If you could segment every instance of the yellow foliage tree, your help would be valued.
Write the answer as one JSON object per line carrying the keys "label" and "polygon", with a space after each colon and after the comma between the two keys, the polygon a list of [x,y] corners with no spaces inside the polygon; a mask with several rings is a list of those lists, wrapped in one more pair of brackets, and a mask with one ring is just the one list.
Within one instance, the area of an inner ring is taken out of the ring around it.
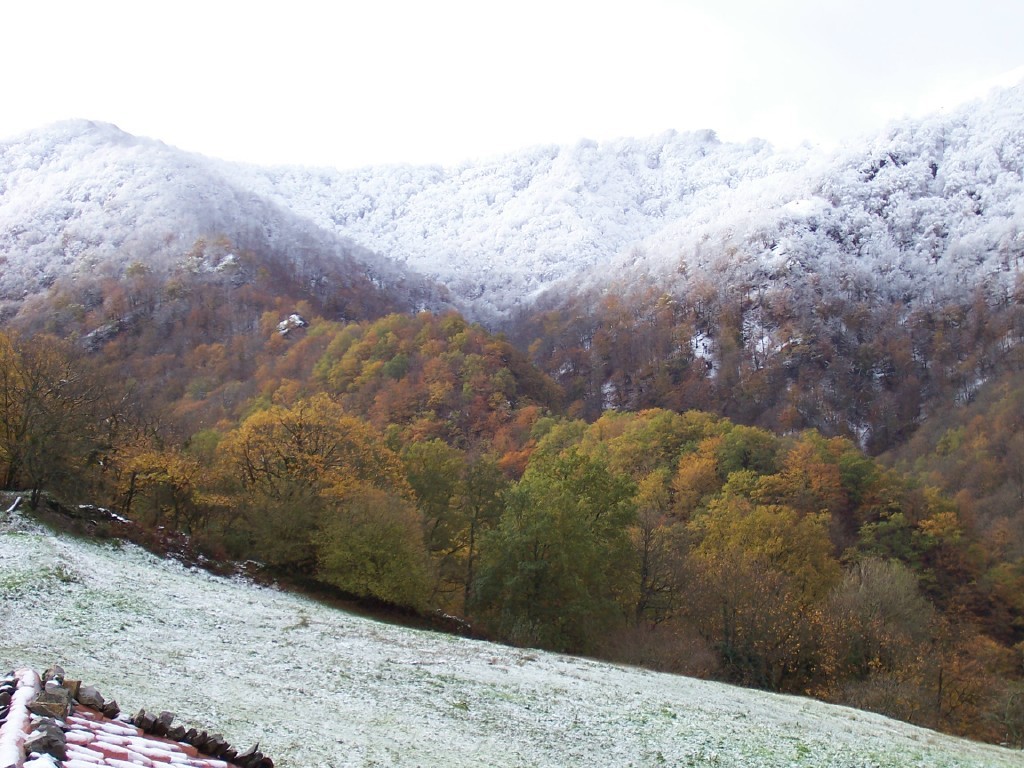
{"label": "yellow foliage tree", "polygon": [[[831,554],[827,514],[801,515],[791,508],[779,505],[761,505],[727,490],[709,503],[707,510],[695,516],[688,526],[697,543],[690,559],[694,582],[693,601],[686,606],[690,617],[705,639],[717,650],[726,675],[735,681],[774,689],[807,692],[823,678],[823,671],[832,667],[823,638],[824,620],[821,600],[839,576],[839,566]],[[745,470],[730,477],[751,475],[746,481],[735,485],[748,487],[756,476]]]}
{"label": "yellow foliage tree", "polygon": [[710,497],[721,489],[722,485],[716,453],[721,441],[718,437],[707,439],[701,442],[696,452],[684,455],[680,458],[676,473],[672,480],[672,488],[675,494],[674,511],[683,520],[689,519]]}
{"label": "yellow foliage tree", "polygon": [[792,508],[782,505],[756,504],[741,496],[723,495],[709,503],[707,512],[696,517],[690,525],[700,540],[696,550],[697,557],[713,558],[736,552],[785,574],[790,578],[796,597],[805,603],[819,599],[828,592],[840,575],[839,565],[833,556],[828,531],[828,513],[802,515]]}
{"label": "yellow foliage tree", "polygon": [[65,344],[51,337],[39,336],[27,341],[0,332],[0,487],[10,490],[24,488],[30,490],[32,507],[36,505],[44,488],[73,483],[92,451],[99,447],[101,419],[97,416],[96,407],[101,398],[101,388],[89,376],[83,361]]}
{"label": "yellow foliage tree", "polygon": [[824,441],[814,433],[806,433],[783,455],[781,470],[776,474],[764,476],[759,483],[758,498],[766,503],[784,504],[804,514],[825,512],[838,514],[844,511],[848,501],[843,487],[838,464],[822,456],[825,448]]}
{"label": "yellow foliage tree", "polygon": [[683,586],[681,582],[682,562],[685,552],[683,526],[671,519],[668,471],[654,471],[639,482],[635,499],[637,514],[635,523],[629,530],[635,554],[637,574],[634,616],[637,625],[646,624],[654,626],[672,617],[678,606]]}
{"label": "yellow foliage tree", "polygon": [[200,494],[197,485],[205,473],[197,460],[176,450],[160,450],[150,449],[137,451],[124,462],[119,489],[123,511],[129,514],[135,511],[144,515],[148,523],[155,526],[169,524],[176,529],[183,527],[189,533],[193,533],[205,515],[205,509],[198,503]]}
{"label": "yellow foliage tree", "polygon": [[412,500],[412,492],[404,477],[401,459],[385,445],[383,439],[364,422],[348,414],[326,394],[318,394],[285,407],[275,406],[253,413],[219,446],[220,454],[233,471],[242,490],[248,528],[256,552],[270,564],[287,570],[311,574],[316,572],[318,532],[334,512],[336,499],[342,498],[346,487],[370,486],[404,500]]}

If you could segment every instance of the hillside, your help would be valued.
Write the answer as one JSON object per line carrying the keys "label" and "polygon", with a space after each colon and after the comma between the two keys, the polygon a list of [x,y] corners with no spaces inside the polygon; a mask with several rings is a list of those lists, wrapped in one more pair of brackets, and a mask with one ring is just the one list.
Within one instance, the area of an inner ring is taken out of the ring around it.
{"label": "hillside", "polygon": [[730,285],[770,280],[794,289],[816,276],[837,291],[882,299],[948,299],[984,282],[991,290],[1012,288],[1016,263],[1023,247],[1018,233],[1022,211],[1021,151],[1024,85],[952,114],[897,124],[861,144],[831,154],[805,149],[781,154],[762,142],[723,144],[712,131],[543,147],[459,168],[381,168],[344,172],[250,169],[249,184],[276,202],[441,281],[482,316],[508,316],[554,286],[569,291],[582,283],[606,287],[609,279],[629,284],[650,275],[677,291],[689,289],[697,276],[721,275]]}
{"label": "hillside", "polygon": [[[269,272],[284,273],[312,295],[353,292],[388,302],[391,308],[411,309],[444,304],[434,296],[445,292],[346,238],[318,227],[296,213],[257,195],[223,174],[218,164],[206,158],[180,151],[155,140],[131,136],[111,125],[80,120],[59,123],[0,145],[0,317],[13,315],[27,298],[43,294],[56,284],[94,281],[102,277],[122,281],[134,263],[165,280],[178,273],[217,273],[231,277],[240,257],[261,262]],[[204,253],[206,243],[225,243],[216,255]]]}
{"label": "hillside", "polygon": [[517,310],[529,310],[538,297],[555,285],[574,285],[596,272],[604,273],[613,257],[674,221],[683,221],[728,193],[738,180],[760,179],[804,164],[804,156],[776,156],[765,142],[736,145],[721,143],[711,131],[683,135],[672,131],[645,139],[624,139],[600,145],[586,139],[574,146],[538,146],[513,154],[455,167],[380,167],[349,171],[241,168],[243,183],[285,207],[302,212],[326,230],[342,233],[448,285],[468,311],[485,319],[507,319]]}
{"label": "hillside", "polygon": [[298,304],[328,320],[373,320],[392,312],[451,309],[504,333],[567,393],[568,409],[592,419],[608,408],[699,408],[776,430],[811,428],[852,437],[876,454],[904,442],[931,412],[969,401],[1019,345],[1020,259],[1024,252],[1024,84],[953,112],[898,123],[860,144],[829,152],[806,148],[780,153],[764,143],[724,144],[711,131],[533,149],[450,168],[395,166],[349,170],[251,167],[204,158],[97,123],[58,123],[0,145],[0,317],[33,334],[41,330],[102,344],[129,328],[143,339],[132,347],[140,356],[185,355],[195,344],[220,344],[254,331],[267,311],[286,318]]}
{"label": "hillside", "polygon": [[673,291],[687,290],[697,279],[723,279],[731,284],[769,282],[800,291],[815,275],[837,293],[872,296],[881,300],[932,300],[959,297],[983,281],[994,294],[1012,287],[1024,243],[1021,239],[1024,85],[955,112],[896,124],[860,145],[829,152],[807,149],[778,153],[762,142],[724,144],[710,131],[560,147],[548,146],[454,168],[373,168],[351,171],[246,168],[245,184],[278,203],[449,285],[457,297],[483,317],[508,317],[554,286],[570,292],[582,283],[600,286],[652,278]]}
{"label": "hillside", "polygon": [[653,280],[665,290],[686,291],[703,279],[812,294],[811,283],[823,283],[827,294],[913,302],[958,299],[980,284],[995,298],[1013,289],[1022,251],[1024,96],[1023,84],[949,114],[895,124],[862,144],[831,152],[808,149],[779,153],[763,142],[724,144],[710,131],[536,148],[450,168],[399,166],[349,170],[251,167],[216,161],[123,133],[112,126],[81,121],[58,124],[0,144],[0,296],[11,302],[38,291],[64,273],[80,273],[108,260],[166,263],[182,257],[197,238],[225,236],[239,248],[267,252],[299,268],[315,256],[326,264],[334,260],[414,306],[437,307],[449,296],[429,281],[442,283],[458,307],[478,320],[514,320],[547,291]]}
{"label": "hillside", "polygon": [[949,113],[895,123],[860,145],[849,145],[828,156],[807,154],[799,170],[740,180],[732,194],[690,216],[670,223],[643,242],[638,251],[616,261],[623,266],[636,265],[626,282],[648,271],[679,291],[701,279],[811,293],[900,303],[909,306],[961,299],[980,286],[993,302],[1003,299],[1015,287],[1024,249],[1021,227],[1024,214],[1024,83]]}
{"label": "hillside", "polygon": [[289,594],[191,570],[126,546],[56,537],[7,512],[0,521],[0,579],[4,625],[3,666],[47,665],[56,661],[118,700],[126,710],[167,708],[183,723],[218,724],[230,742],[259,742],[282,768],[365,765],[538,766],[710,765],[908,768],[996,768],[1019,765],[1020,753],[952,738],[869,714],[807,700],[396,627],[353,616]]}
{"label": "hillside", "polygon": [[185,536],[210,559],[258,561],[271,576],[422,618],[438,610],[492,639],[822,698],[995,743],[1024,741],[1020,442],[1014,435],[1024,340],[1021,217],[1024,212],[1024,84],[956,112],[895,125],[869,141],[830,153],[721,143],[710,132],[537,149],[453,168],[265,169],[198,157],[106,125],[76,121],[42,129],[0,145],[0,486],[42,500],[109,507],[137,524],[136,539],[159,550],[167,537]]}

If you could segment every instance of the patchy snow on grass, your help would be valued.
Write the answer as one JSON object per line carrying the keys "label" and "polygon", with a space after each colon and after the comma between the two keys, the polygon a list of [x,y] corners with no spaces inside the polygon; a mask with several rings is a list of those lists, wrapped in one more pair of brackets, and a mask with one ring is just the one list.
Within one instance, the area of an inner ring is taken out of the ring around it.
{"label": "patchy snow on grass", "polygon": [[4,623],[0,662],[7,668],[60,664],[132,713],[140,708],[173,710],[181,723],[221,732],[233,744],[259,743],[281,768],[335,766],[699,766],[881,768],[1020,767],[1021,753],[960,740],[851,709],[642,670],[409,629],[357,617],[295,595],[187,569],[127,545],[59,538],[10,515],[0,521],[0,606]]}

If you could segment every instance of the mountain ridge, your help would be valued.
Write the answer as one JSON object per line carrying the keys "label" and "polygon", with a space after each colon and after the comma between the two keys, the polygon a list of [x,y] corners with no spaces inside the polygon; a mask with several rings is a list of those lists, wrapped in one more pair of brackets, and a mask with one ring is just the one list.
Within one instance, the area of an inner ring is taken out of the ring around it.
{"label": "mountain ridge", "polygon": [[397,306],[411,309],[424,302],[442,306],[444,291],[348,239],[317,228],[298,215],[239,186],[206,157],[181,151],[155,140],[131,136],[111,124],[77,120],[26,134],[20,139],[0,146],[0,302],[12,316],[26,297],[42,295],[60,279],[73,281],[103,273],[119,279],[133,262],[161,275],[187,268],[188,259],[204,241],[227,240],[228,250],[252,251],[282,263],[312,285],[322,280],[333,284],[332,291],[356,281],[396,297]]}
{"label": "mountain ridge", "polygon": [[649,138],[535,147],[488,160],[449,167],[400,165],[347,170],[250,166],[207,158],[127,134],[108,124],[68,120],[0,145],[0,255],[5,261],[0,293],[8,302],[43,289],[59,275],[97,261],[136,258],[163,261],[177,257],[195,238],[226,235],[240,246],[264,248],[295,264],[312,249],[384,285],[412,284],[403,298],[410,307],[438,308],[450,302],[475,318],[501,323],[531,308],[544,293],[608,288],[612,279],[654,281],[670,291],[688,290],[699,275],[734,283],[805,284],[814,274],[842,289],[886,299],[914,300],[965,293],[964,287],[986,282],[1004,291],[1011,288],[1024,241],[1024,186],[1019,175],[1024,159],[1024,84],[951,113],[895,123],[866,144],[825,153],[804,147],[779,153],[762,141],[724,144],[710,131],[682,134],[671,130]]}
{"label": "mountain ridge", "polygon": [[866,143],[828,152],[801,148],[778,152],[762,141],[724,145],[710,130],[683,135],[672,131],[648,138],[537,148],[450,170],[422,168],[418,190],[410,167],[392,174],[337,172],[331,194],[315,199],[318,185],[302,177],[263,171],[253,182],[287,204],[315,214],[322,225],[330,226],[325,203],[345,212],[351,201],[376,202],[334,226],[451,286],[454,294],[485,317],[506,318],[553,288],[570,293],[582,287],[608,289],[611,277],[654,280],[669,291],[688,291],[700,272],[724,283],[805,282],[812,274],[844,283],[841,289],[886,299],[964,298],[968,288],[989,281],[992,288],[1012,289],[1012,279],[990,280],[993,275],[1012,272],[1024,243],[1019,235],[1024,193],[1021,183],[1024,88],[1022,84],[950,113],[895,122]]}
{"label": "mountain ridge", "polygon": [[573,281],[653,231],[651,223],[676,216],[690,206],[693,193],[716,187],[768,152],[763,141],[742,145],[722,144],[709,130],[687,135],[670,131],[648,139],[624,139],[603,144],[585,140],[568,147],[540,146],[478,164],[464,164],[450,169],[403,166],[347,172],[324,172],[314,178],[300,171],[247,168],[249,184],[287,205],[306,210],[321,226],[337,228],[448,285],[476,312],[492,318],[506,317],[515,309],[526,305],[560,280]]}

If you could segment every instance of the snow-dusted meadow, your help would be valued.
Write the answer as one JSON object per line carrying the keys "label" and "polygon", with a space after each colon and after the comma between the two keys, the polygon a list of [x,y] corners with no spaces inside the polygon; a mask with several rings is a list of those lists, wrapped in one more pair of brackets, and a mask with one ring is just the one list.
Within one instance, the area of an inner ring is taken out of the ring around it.
{"label": "snow-dusted meadow", "polygon": [[56,662],[120,703],[124,710],[174,711],[179,722],[221,731],[230,742],[244,748],[257,740],[281,768],[357,766],[803,766],[847,768],[925,768],[1023,765],[1023,753],[958,740],[851,709],[689,679],[387,625],[337,611],[298,596],[186,569],[129,546],[56,537],[12,514],[0,516],[0,662],[6,669],[26,665],[42,669]]}

